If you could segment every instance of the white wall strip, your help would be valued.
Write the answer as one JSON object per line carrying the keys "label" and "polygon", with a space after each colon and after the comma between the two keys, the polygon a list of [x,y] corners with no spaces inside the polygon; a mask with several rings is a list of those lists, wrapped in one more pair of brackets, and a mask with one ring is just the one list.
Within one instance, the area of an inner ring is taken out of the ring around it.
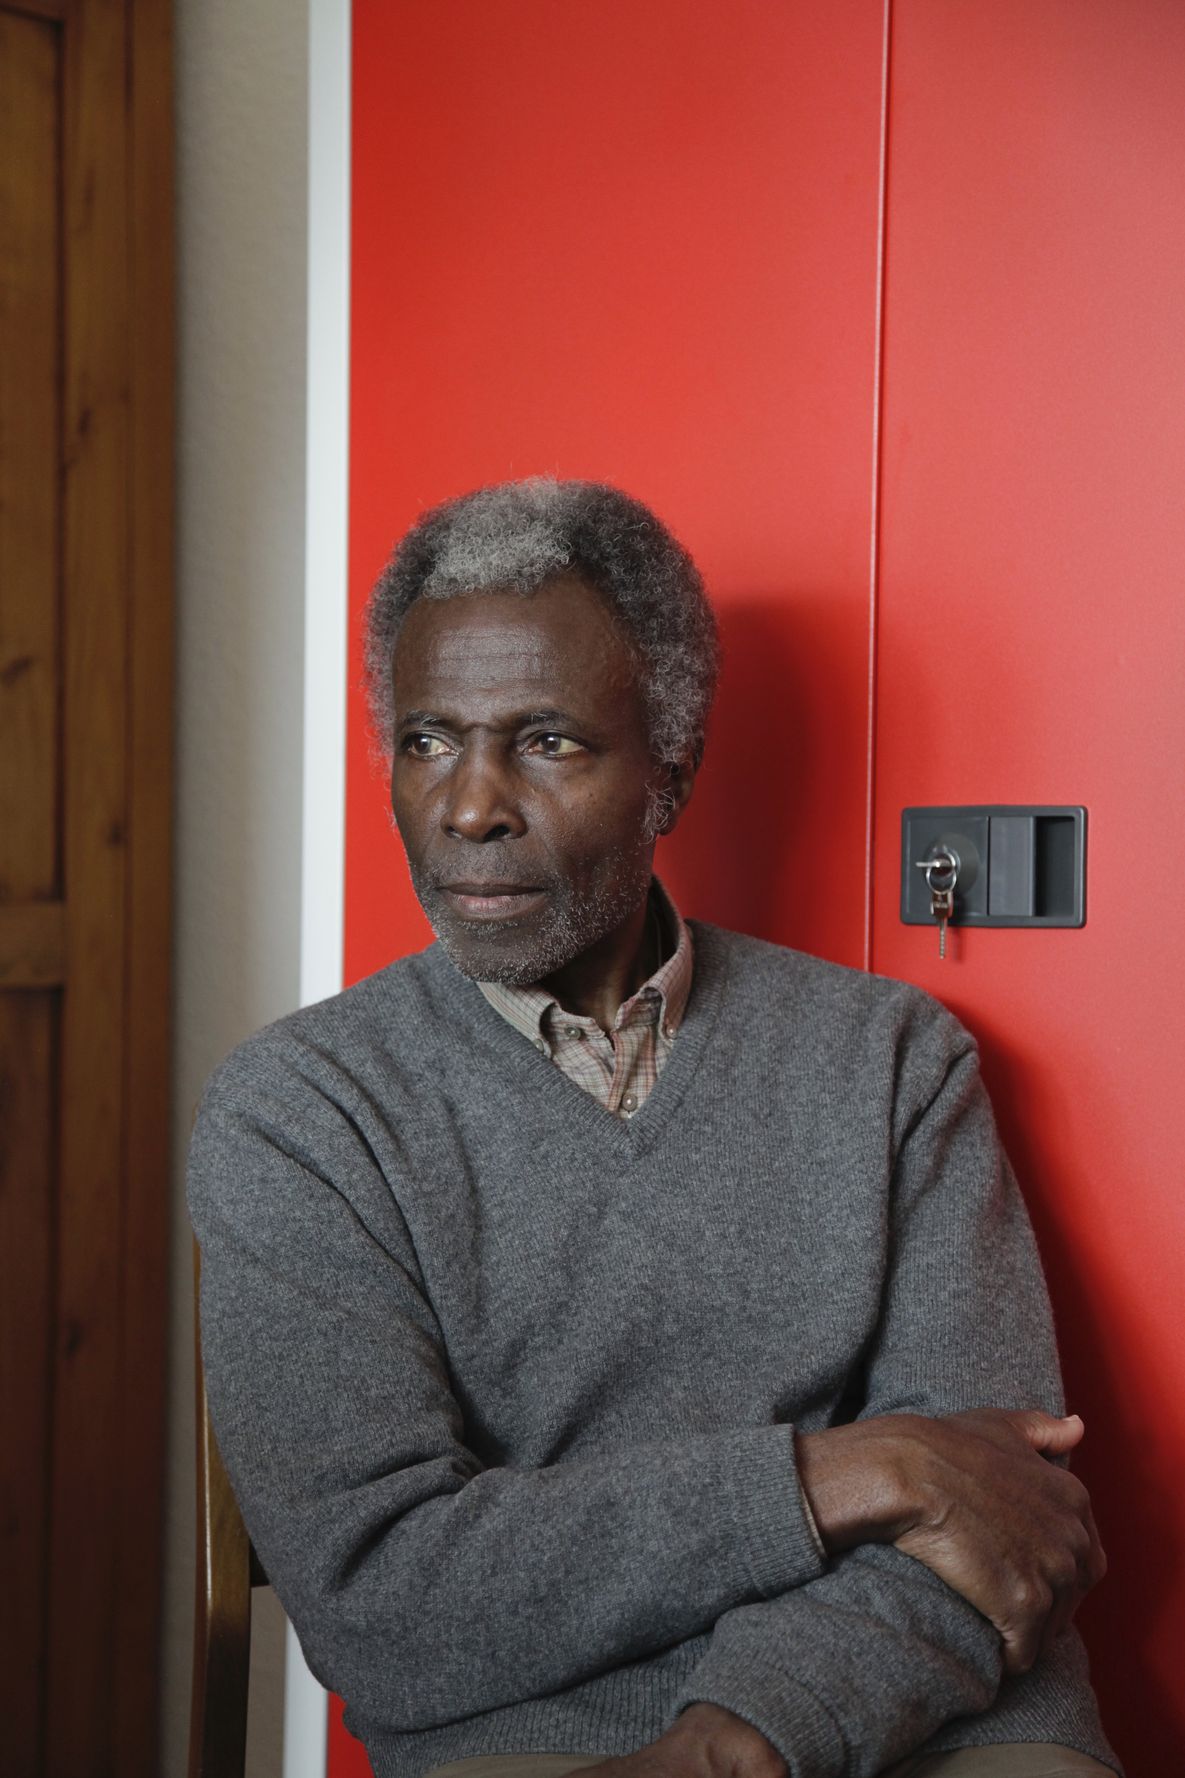
{"label": "white wall strip", "polygon": [[[306,371],[306,510],[300,993],[302,1004],[322,998],[341,988],[344,908],[345,768],[348,617],[348,460],[351,29],[351,0],[309,0],[308,275],[308,337]],[[306,1664],[292,1625],[288,1626],[285,1680],[283,1778],[326,1778],[328,1698]]]}
{"label": "white wall strip", "polygon": [[347,596],[350,183],[350,0],[310,0],[307,438],[301,963],[300,988],[303,1003],[337,992],[342,984],[343,876],[348,609]]}

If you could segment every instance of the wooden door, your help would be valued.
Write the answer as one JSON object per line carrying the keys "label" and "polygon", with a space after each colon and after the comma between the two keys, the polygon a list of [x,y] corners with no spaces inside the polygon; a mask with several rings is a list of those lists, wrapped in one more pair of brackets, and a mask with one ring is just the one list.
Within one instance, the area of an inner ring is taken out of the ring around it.
{"label": "wooden door", "polygon": [[167,1020],[171,573],[171,217],[167,12],[162,0],[22,0],[0,6],[0,1427],[0,1535],[4,1772],[13,1775],[147,1774],[155,1769],[168,1187]]}

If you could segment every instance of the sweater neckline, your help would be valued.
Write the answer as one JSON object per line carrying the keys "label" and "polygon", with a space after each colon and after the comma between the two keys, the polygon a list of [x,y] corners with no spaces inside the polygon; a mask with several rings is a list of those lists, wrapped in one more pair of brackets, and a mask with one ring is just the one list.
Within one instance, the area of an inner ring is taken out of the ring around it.
{"label": "sweater neckline", "polygon": [[615,1148],[626,1160],[640,1157],[660,1140],[700,1066],[719,1013],[728,965],[724,948],[717,944],[715,928],[689,919],[694,945],[695,963],[690,993],[679,1031],[663,1069],[640,1110],[628,1121],[609,1112],[537,1049],[486,1000],[477,983],[461,975],[437,943],[423,953],[423,959],[485,1045],[495,1050],[534,1092],[543,1094],[569,1117],[578,1120],[588,1132]]}

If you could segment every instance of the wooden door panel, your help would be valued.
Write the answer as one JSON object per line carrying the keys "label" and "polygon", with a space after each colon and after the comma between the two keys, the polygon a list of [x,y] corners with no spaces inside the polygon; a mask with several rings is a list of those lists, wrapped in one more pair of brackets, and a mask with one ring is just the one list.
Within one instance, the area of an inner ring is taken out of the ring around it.
{"label": "wooden door panel", "polygon": [[167,992],[171,687],[171,221],[168,9],[163,0],[0,0],[0,1338],[0,1552],[5,1560],[0,1757],[7,1778],[82,1778],[155,1772],[168,1178]]}
{"label": "wooden door panel", "polygon": [[5,1577],[5,1604],[0,1616],[0,1668],[5,1678],[5,1763],[16,1774],[40,1770],[43,1747],[52,1393],[56,1119],[55,1054],[65,939],[60,895],[59,712],[60,489],[59,469],[61,208],[60,203],[60,33],[51,22],[0,12],[0,483],[0,1092],[0,1446],[0,1565]]}
{"label": "wooden door panel", "polygon": [[118,1503],[123,1458],[111,1433],[119,1418],[119,1301],[126,1242],[123,1220],[123,1152],[124,915],[126,843],[128,358],[127,125],[123,108],[110,102],[126,76],[123,0],[92,0],[69,21],[64,110],[64,197],[71,235],[64,300],[63,452],[66,468],[64,530],[64,839],[67,979],[62,1027],[61,1090],[63,1107],[58,1178],[57,1316],[58,1354],[54,1399],[54,1446],[71,1460],[53,1465],[54,1550],[49,1582],[47,1775],[58,1778],[86,1770],[97,1746],[110,1747],[115,1638],[79,1636],[78,1626],[116,1622],[120,1563]]}
{"label": "wooden door panel", "polygon": [[18,1775],[39,1770],[44,1678],[46,1607],[44,1578],[50,1553],[47,1492],[50,1464],[50,1410],[53,1354],[52,1259],[55,1106],[53,1090],[58,994],[47,991],[0,993],[0,1254],[4,1255],[4,1280],[0,1295],[0,1401],[3,1405],[3,1435],[0,1439],[0,1570],[4,1576],[4,1601],[0,1616],[0,1658],[5,1698],[4,1769]]}
{"label": "wooden door panel", "polygon": [[51,898],[58,892],[58,711],[60,290],[59,117],[59,33],[51,24],[0,12],[0,250],[3,256],[0,315],[4,346],[0,354],[0,734],[0,904]]}

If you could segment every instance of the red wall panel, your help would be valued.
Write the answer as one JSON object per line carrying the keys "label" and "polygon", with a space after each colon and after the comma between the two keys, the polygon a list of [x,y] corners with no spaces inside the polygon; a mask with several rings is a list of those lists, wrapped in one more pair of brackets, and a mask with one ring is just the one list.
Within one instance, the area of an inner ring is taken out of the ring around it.
{"label": "red wall panel", "polygon": [[[394,539],[426,504],[486,481],[536,472],[608,478],[654,504],[700,560],[721,610],[728,658],[723,696],[697,801],[661,866],[688,909],[858,963],[863,941],[869,550],[882,29],[880,0],[852,0],[824,9],[742,0],[723,8],[636,0],[450,0],[417,9],[362,0],[355,6],[351,570],[355,611]],[[356,709],[350,735],[346,967],[351,978],[426,942]],[[807,861],[824,824],[846,866],[828,880]]]}
{"label": "red wall panel", "polygon": [[[1107,1724],[1134,1778],[1179,1769],[1185,1740],[1185,1527],[1179,1479],[1185,1464],[1185,1344],[1180,1313],[1183,1266],[1182,924],[1151,888],[1185,882],[1180,776],[1185,747],[1182,463],[1185,459],[1185,8],[1159,0],[998,0],[992,6],[913,0],[895,9],[892,45],[884,369],[883,498],[877,686],[874,968],[915,979],[945,999],[978,1034],[1005,1135],[1036,1219],[1051,1277],[1072,1400],[1089,1426],[1079,1469],[1091,1487],[1113,1569],[1082,1613]],[[977,931],[955,935],[950,962],[939,964],[935,934],[898,923],[899,815],[904,804],[1082,802],[1089,808],[1087,926],[1079,932]]]}
{"label": "red wall panel", "polygon": [[[721,613],[727,663],[708,758],[691,812],[665,849],[660,867],[686,909],[858,964],[864,950],[870,553],[883,18],[881,0],[845,0],[827,10],[740,0],[723,9],[629,0],[446,0],[420,9],[361,0],[354,6],[350,555],[353,681],[361,676],[358,615],[389,546],[425,505],[480,483],[535,472],[611,479],[653,504],[697,555]],[[348,739],[345,979],[350,980],[427,941],[369,750],[361,698],[352,698]],[[333,1708],[329,1770],[342,1778],[366,1768]],[[811,861],[821,835],[845,863],[825,878]]]}

